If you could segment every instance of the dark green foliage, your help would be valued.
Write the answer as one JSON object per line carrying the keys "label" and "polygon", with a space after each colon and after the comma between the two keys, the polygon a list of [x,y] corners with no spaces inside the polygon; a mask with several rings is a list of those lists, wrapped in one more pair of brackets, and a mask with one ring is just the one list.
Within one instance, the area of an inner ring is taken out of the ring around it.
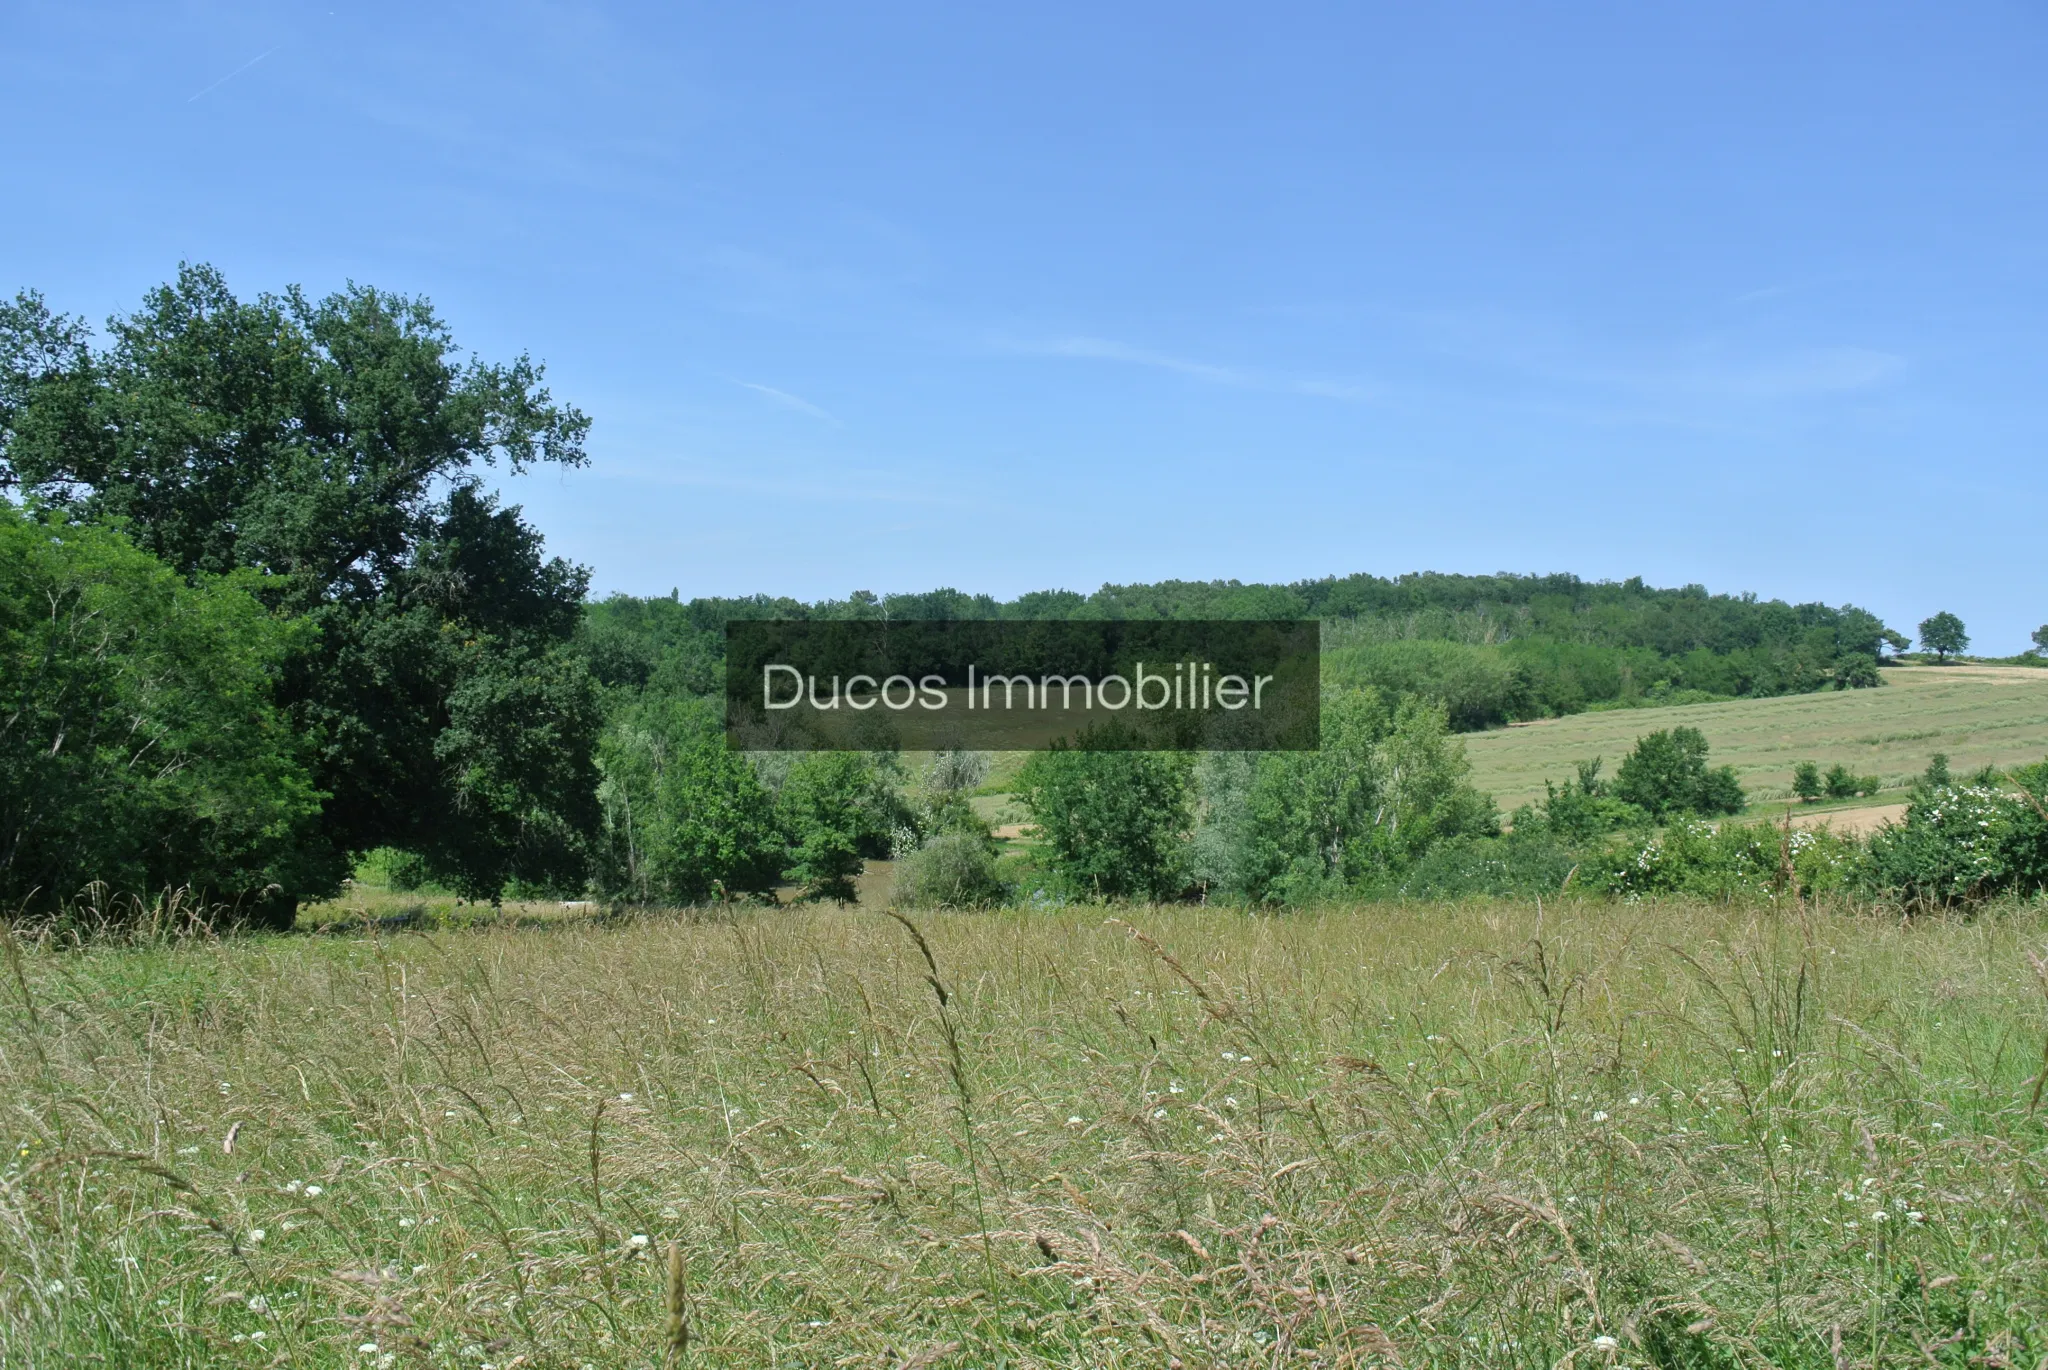
{"label": "dark green foliage", "polygon": [[1463,746],[1448,734],[1444,708],[1423,698],[1392,698],[1369,689],[1332,692],[1324,700],[1322,746],[1318,752],[1221,755],[1204,760],[1201,772],[1203,804],[1195,839],[1196,875],[1215,898],[1262,903],[1295,903],[1389,881],[1437,843],[1453,837],[1491,835],[1499,829],[1491,800],[1470,788]]}
{"label": "dark green foliage", "polygon": [[1389,888],[1403,897],[1419,899],[1452,899],[1475,896],[1519,896],[1546,895],[1576,886],[1584,858],[1577,845],[1537,824],[1517,824],[1513,830],[1501,837],[1461,836],[1447,839],[1429,850]]}
{"label": "dark green foliage", "polygon": [[1930,788],[1946,787],[1952,782],[1949,766],[1949,757],[1944,753],[1935,753],[1930,760],[1923,777],[1923,784]]}
{"label": "dark green foliage", "polygon": [[463,360],[427,303],[356,286],[316,302],[296,290],[239,301],[214,269],[187,266],[134,314],[111,321],[109,345],[95,350],[83,325],[52,315],[31,295],[0,311],[0,479],[82,520],[119,516],[135,541],[191,581],[245,567],[265,604],[310,629],[291,638],[275,694],[294,730],[309,743],[312,780],[325,797],[286,889],[296,895],[330,892],[363,852],[385,845],[420,852],[435,876],[472,895],[494,894],[510,878],[541,884],[573,882],[594,825],[596,698],[584,665],[565,648],[580,618],[586,573],[542,554],[538,534],[479,488],[480,465],[581,464],[586,418],[553,402],[528,358],[500,366]]}
{"label": "dark green foliage", "polygon": [[1032,755],[1017,776],[1017,792],[1043,839],[1042,861],[1058,892],[1091,899],[1169,900],[1179,897],[1187,884],[1193,807],[1192,757],[1187,754],[1123,750],[1077,750],[1060,747]]}
{"label": "dark green foliage", "polygon": [[2031,894],[2048,887],[2048,813],[2041,808],[2048,791],[2048,761],[2015,773],[2010,790],[1979,783],[1922,789],[1915,794],[1903,822],[1882,828],[1871,839],[1865,879],[1872,888],[1914,909],[1970,904],[2003,893]]}
{"label": "dark green foliage", "polygon": [[1945,661],[1947,656],[1965,651],[1969,644],[1969,638],[1962,621],[1954,614],[1942,611],[1921,622],[1918,631],[1923,649],[1936,651],[1939,660]]}
{"label": "dark green foliage", "polygon": [[778,882],[785,862],[784,837],[774,800],[743,756],[727,750],[714,710],[701,703],[659,700],[624,708],[609,723],[601,744],[603,827],[596,872],[597,887],[609,897],[643,903],[695,904],[719,897],[770,893]]}
{"label": "dark green foliage", "polygon": [[2033,653],[2048,656],[2048,623],[2036,629],[2031,635],[2032,648],[2030,649]]}
{"label": "dark green foliage", "polygon": [[1499,725],[1513,719],[1539,715],[1526,682],[1498,649],[1444,641],[1408,640],[1337,649],[1324,654],[1324,683],[1335,689],[1375,689],[1391,697],[1419,695],[1442,703],[1453,728],[1466,731]]}
{"label": "dark green foliage", "polygon": [[1613,797],[1641,808],[1659,822],[1681,813],[1712,815],[1740,812],[1746,803],[1732,767],[1707,768],[1708,743],[1698,729],[1681,727],[1652,733],[1639,739],[1635,748],[1620,763],[1612,789]]}
{"label": "dark green foliage", "polygon": [[295,740],[271,703],[272,676],[290,645],[292,629],[268,614],[249,592],[252,578],[201,576],[191,585],[111,529],[33,517],[0,498],[0,917],[20,907],[52,907],[98,881],[115,894],[147,895],[184,887],[202,904],[228,903],[233,918],[288,925],[318,802]]}
{"label": "dark green foliage", "polygon": [[866,857],[887,855],[894,830],[904,816],[894,787],[895,771],[864,752],[820,752],[803,755],[790,767],[782,783],[776,806],[790,844],[784,878],[799,884],[801,898],[854,902],[857,897],[853,879],[861,873]]}
{"label": "dark green foliage", "polygon": [[1708,595],[1703,589],[1656,590],[1639,581],[1590,583],[1570,576],[1448,576],[1425,574],[1387,580],[1365,575],[1276,586],[1220,581],[1104,586],[1090,596],[1067,591],[1037,591],[1007,603],[945,589],[924,594],[859,595],[811,604],[765,598],[692,600],[612,598],[588,608],[583,643],[596,675],[621,688],[704,693],[714,688],[723,657],[722,626],[730,619],[1017,619],[1318,617],[1325,621],[1327,684],[1424,695],[1442,702],[1454,729],[1467,730],[1609,704],[1658,703],[1880,684],[1874,665],[1883,644],[1899,637],[1865,610]]}
{"label": "dark green foliage", "polygon": [[1848,798],[1861,794],[1876,794],[1882,786],[1881,777],[1856,775],[1844,765],[1838,763],[1829,768],[1824,778],[1825,789],[1828,797],[1837,799]]}
{"label": "dark green foliage", "polygon": [[997,906],[1009,899],[1009,888],[999,876],[989,841],[972,833],[958,830],[939,832],[921,846],[897,858],[893,892],[895,901],[910,907],[977,908]]}
{"label": "dark green foliage", "polygon": [[1683,816],[1660,831],[1586,863],[1578,883],[1622,895],[1677,893],[1729,901],[1790,895],[1794,880],[1802,895],[1827,894],[1845,889],[1858,870],[1858,849],[1853,839],[1840,838],[1827,829],[1786,832],[1765,824],[1710,823]]}
{"label": "dark green foliage", "polygon": [[1811,802],[1818,799],[1824,791],[1824,784],[1817,762],[1804,761],[1796,764],[1792,786],[1793,792],[1802,802]]}
{"label": "dark green foliage", "polygon": [[1519,832],[1541,831],[1564,841],[1583,843],[1613,831],[1647,825],[1650,817],[1638,806],[1613,797],[1609,783],[1600,779],[1601,757],[1577,763],[1575,777],[1560,786],[1546,780],[1546,799],[1540,806],[1517,811],[1513,828]]}

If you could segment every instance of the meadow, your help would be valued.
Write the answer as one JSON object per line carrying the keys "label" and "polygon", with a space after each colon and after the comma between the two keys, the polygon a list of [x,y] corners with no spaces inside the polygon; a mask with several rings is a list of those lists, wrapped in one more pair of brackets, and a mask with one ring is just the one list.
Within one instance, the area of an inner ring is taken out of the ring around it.
{"label": "meadow", "polygon": [[1753,801],[1789,797],[1793,767],[1800,761],[1846,765],[1857,774],[1877,774],[1889,788],[1903,788],[1920,774],[1936,752],[1948,755],[1953,773],[1965,776],[1987,765],[2006,767],[2038,761],[2048,750],[2048,671],[2026,667],[1914,666],[1885,669],[1884,688],[1825,692],[1653,708],[1605,710],[1463,735],[1477,788],[1492,793],[1504,813],[1543,798],[1545,782],[1570,779],[1576,762],[1602,756],[1609,774],[1639,736],[1682,724],[1701,730],[1711,746],[1714,765],[1731,764]]}
{"label": "meadow", "polygon": [[872,908],[823,907],[320,933],[74,943],[17,929],[10,939],[0,1073],[9,1151],[0,1180],[0,1365],[375,1367],[854,1366],[2036,1366],[2048,1352],[2048,1116],[2040,1107],[2048,1023],[2048,913],[2038,903],[1910,924],[1841,907],[1498,903],[1329,907],[1267,917],[1183,906],[918,915],[913,926]]}

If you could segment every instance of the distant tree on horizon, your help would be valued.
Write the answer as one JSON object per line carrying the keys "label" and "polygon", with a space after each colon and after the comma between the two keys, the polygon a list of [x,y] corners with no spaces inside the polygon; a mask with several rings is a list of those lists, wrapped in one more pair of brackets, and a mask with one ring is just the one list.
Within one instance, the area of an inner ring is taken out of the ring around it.
{"label": "distant tree on horizon", "polygon": [[2045,624],[2035,630],[2031,636],[2031,640],[2033,644],[2032,652],[2043,655],[2048,655],[2048,624]]}
{"label": "distant tree on horizon", "polygon": [[1951,612],[1941,611],[1920,623],[1918,631],[1923,648],[1936,651],[1938,660],[1944,662],[1949,654],[1965,652],[1970,640],[1963,622]]}

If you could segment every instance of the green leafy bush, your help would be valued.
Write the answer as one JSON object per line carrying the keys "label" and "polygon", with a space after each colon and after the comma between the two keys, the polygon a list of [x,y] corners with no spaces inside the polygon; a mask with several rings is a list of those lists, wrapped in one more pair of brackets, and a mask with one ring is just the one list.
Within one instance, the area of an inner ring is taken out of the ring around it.
{"label": "green leafy bush", "polygon": [[2037,806],[2048,781],[2048,762],[2019,772],[2015,779],[2025,794],[1977,783],[1923,789],[1915,793],[1903,822],[1882,828],[1871,839],[1865,875],[1871,888],[1910,907],[1931,908],[1970,904],[2003,893],[2031,894],[2048,886],[2048,819]]}
{"label": "green leafy bush", "polygon": [[806,753],[791,767],[783,781],[776,805],[790,839],[789,862],[783,876],[799,885],[802,898],[852,902],[857,898],[853,881],[870,855],[886,855],[895,824],[894,786],[872,756],[857,752]]}
{"label": "green leafy bush", "polygon": [[1418,899],[1451,899],[1474,896],[1512,896],[1545,895],[1577,886],[1583,859],[1578,847],[1539,825],[1517,826],[1502,837],[1460,836],[1447,839],[1428,850],[1390,889],[1399,896]]}
{"label": "green leafy bush", "polygon": [[1321,749],[1315,752],[1273,753],[1208,761],[1200,769],[1202,809],[1195,839],[1198,878],[1210,888],[1211,897],[1258,903],[1298,903],[1387,882],[1443,839],[1496,834],[1497,816],[1490,799],[1472,789],[1463,745],[1449,733],[1445,706],[1427,699],[1407,698],[1395,703],[1376,689],[1330,691],[1323,702]]}
{"label": "green leafy bush", "polygon": [[1804,894],[1829,894],[1845,890],[1857,869],[1859,849],[1854,839],[1840,837],[1826,829],[1786,832],[1761,824],[1711,823],[1687,816],[1671,824],[1660,833],[1626,845],[1581,878],[1583,883],[1625,896],[1676,893],[1721,900],[1774,897],[1789,894],[1788,871]]}
{"label": "green leafy bush", "polygon": [[1732,767],[1708,769],[1708,742],[1696,728],[1680,727],[1644,735],[1620,764],[1611,791],[1613,797],[1637,806],[1659,821],[1681,814],[1713,815],[1739,813],[1746,802]]}
{"label": "green leafy bush", "polygon": [[1601,835],[1623,829],[1648,826],[1650,816],[1639,806],[1611,796],[1608,783],[1599,778],[1602,761],[1597,757],[1590,761],[1578,763],[1576,776],[1560,787],[1546,780],[1546,799],[1540,807],[1518,814],[1514,826],[1518,831],[1538,827],[1566,841],[1585,842]]}
{"label": "green leafy bush", "polygon": [[989,841],[964,831],[945,831],[938,833],[923,845],[897,859],[893,895],[898,902],[911,907],[976,908],[997,906],[1007,901],[1010,891],[999,875]]}
{"label": "green leafy bush", "polygon": [[1810,761],[1802,761],[1795,766],[1792,784],[1793,794],[1803,802],[1816,801],[1825,791],[1825,784],[1817,763]]}

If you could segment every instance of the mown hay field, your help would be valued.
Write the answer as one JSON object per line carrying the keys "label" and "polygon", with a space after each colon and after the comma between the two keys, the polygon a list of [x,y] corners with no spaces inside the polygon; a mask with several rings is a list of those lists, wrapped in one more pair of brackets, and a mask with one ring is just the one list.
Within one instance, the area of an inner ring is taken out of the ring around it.
{"label": "mown hay field", "polygon": [[1908,925],[1849,912],[1664,904],[1343,907],[1266,918],[1195,907],[927,916],[913,930],[872,909],[808,907],[737,915],[70,948],[35,939],[11,943],[0,1073],[9,1146],[0,1185],[0,1362],[8,1366],[1606,1366],[2038,1365],[2048,1351],[2048,1107],[2042,1100],[2048,910],[2024,908]]}
{"label": "mown hay field", "polygon": [[1789,797],[1793,767],[1800,761],[1845,765],[1858,775],[1878,774],[1889,788],[1904,786],[1923,771],[1935,753],[1948,754],[1952,772],[1961,777],[1984,767],[2029,764],[2048,756],[2048,670],[2019,667],[1923,667],[1887,668],[1882,688],[1666,707],[1593,712],[1464,736],[1476,786],[1493,794],[1503,812],[1543,798],[1545,779],[1561,782],[1573,776],[1575,762],[1603,757],[1608,775],[1642,734],[1682,725],[1700,729],[1710,744],[1713,764],[1732,764],[1753,800]]}

